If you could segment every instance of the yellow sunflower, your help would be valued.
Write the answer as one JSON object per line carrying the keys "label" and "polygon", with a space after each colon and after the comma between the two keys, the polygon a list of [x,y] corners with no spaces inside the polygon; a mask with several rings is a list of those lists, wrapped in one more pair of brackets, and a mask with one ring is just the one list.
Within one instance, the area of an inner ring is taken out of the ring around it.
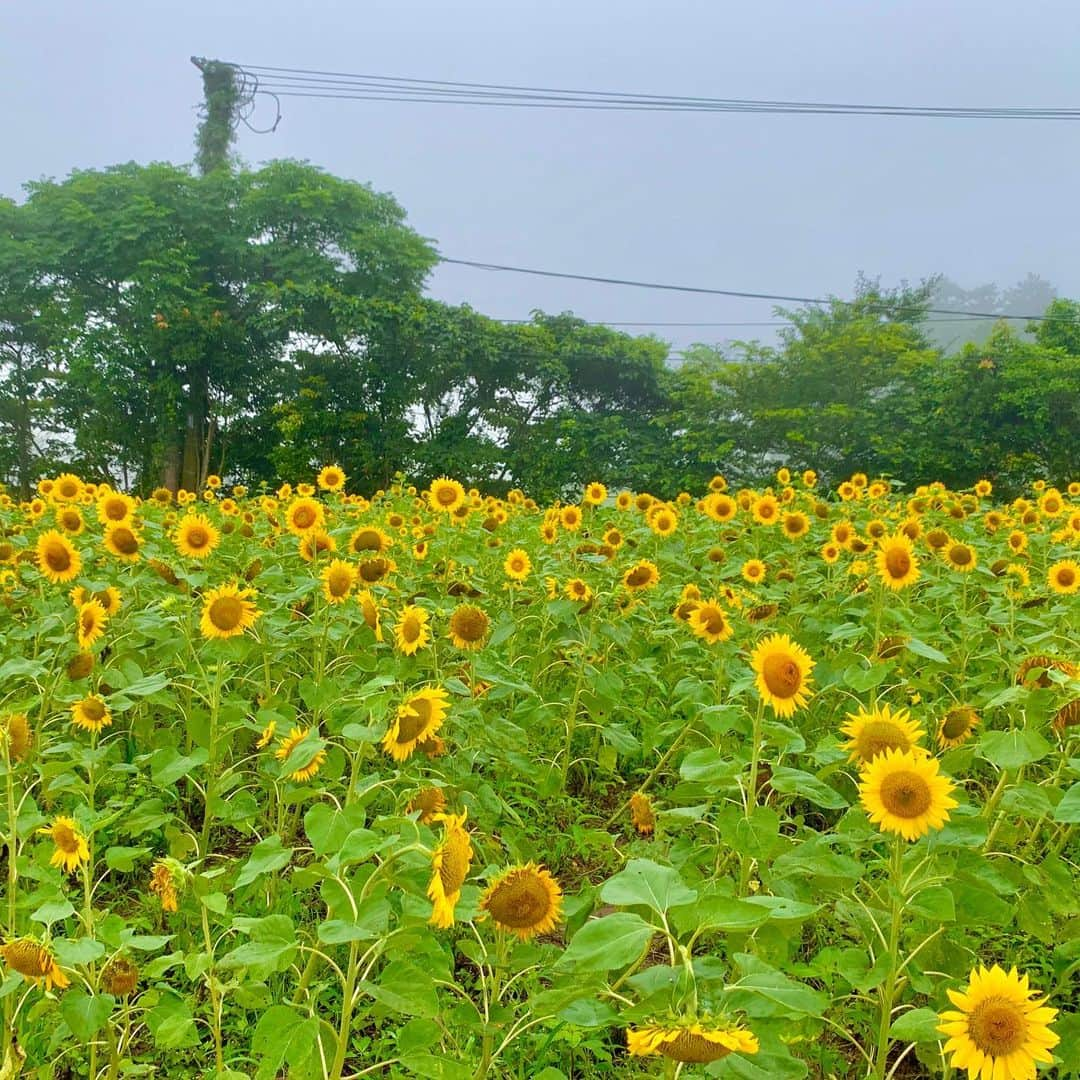
{"label": "yellow sunflower", "polygon": [[622,579],[623,586],[630,592],[642,591],[656,587],[660,579],[660,574],[656,564],[648,560],[641,560],[625,572]]}
{"label": "yellow sunflower", "polygon": [[790,717],[799,709],[805,707],[810,693],[811,672],[815,663],[804,649],[786,635],[774,634],[761,642],[754,650],[751,656],[751,665],[757,676],[755,684],[762,698],[779,717]]}
{"label": "yellow sunflower", "polygon": [[406,809],[408,813],[419,813],[418,821],[422,824],[430,824],[436,820],[444,813],[447,804],[444,792],[440,787],[429,786],[419,790],[408,804]]}
{"label": "yellow sunflower", "polygon": [[461,889],[468,875],[473,855],[471,841],[467,830],[464,826],[467,812],[457,815],[445,815],[442,841],[432,854],[432,877],[426,894],[433,904],[433,911],[429,921],[435,927],[445,929],[454,925],[454,909],[460,897]]}
{"label": "yellow sunflower", "polygon": [[104,545],[109,552],[116,557],[129,562],[138,561],[141,539],[139,533],[133,528],[130,522],[122,522],[109,525],[106,530],[104,537]]}
{"label": "yellow sunflower", "polygon": [[112,718],[104,700],[95,694],[89,694],[72,705],[72,721],[75,726],[94,733],[98,733],[112,723]]}
{"label": "yellow sunflower", "polygon": [[563,591],[567,598],[581,604],[586,604],[593,598],[593,590],[585,581],[579,578],[572,578],[565,583]]}
{"label": "yellow sunflower", "polygon": [[298,552],[303,560],[307,562],[313,562],[319,554],[336,551],[336,541],[321,528],[313,528],[298,538]]}
{"label": "yellow sunflower", "polygon": [[938,761],[934,758],[908,751],[887,750],[873,759],[863,772],[860,782],[860,799],[871,821],[884,831],[897,834],[910,841],[925,835],[933,828],[941,829],[949,818],[948,811],[959,804],[951,795],[954,785],[948,777],[940,774]]}
{"label": "yellow sunflower", "polygon": [[741,568],[741,575],[749,584],[756,584],[761,582],[765,579],[766,573],[766,564],[760,559],[753,558],[744,562]]}
{"label": "yellow sunflower", "polygon": [[810,526],[809,518],[800,511],[785,513],[782,522],[782,530],[785,536],[790,539],[796,539],[800,538],[808,533]]}
{"label": "yellow sunflower", "polygon": [[898,591],[914,583],[920,576],[918,559],[914,552],[912,541],[902,531],[881,540],[876,560],[879,575],[884,583],[890,590]]}
{"label": "yellow sunflower", "polygon": [[32,743],[33,737],[27,716],[23,713],[9,714],[0,721],[0,741],[5,747],[5,751],[10,761],[19,762],[25,760],[29,753]]}
{"label": "yellow sunflower", "polygon": [[466,502],[466,494],[464,488],[458,481],[445,477],[440,477],[431,483],[427,496],[431,509],[438,512],[453,513]]}
{"label": "yellow sunflower", "polygon": [[66,816],[56,816],[49,826],[37,830],[39,834],[49,836],[54,843],[54,851],[50,859],[50,865],[61,869],[66,873],[72,873],[81,865],[89,861],[89,848],[85,837],[74,820]]}
{"label": "yellow sunflower", "polygon": [[421,649],[427,646],[432,638],[428,626],[429,614],[426,610],[415,605],[407,605],[402,610],[394,629],[395,643],[398,650],[406,655],[413,655]]}
{"label": "yellow sunflower", "polygon": [[989,971],[983,966],[972,970],[967,988],[962,991],[946,990],[956,1009],[942,1012],[937,1030],[948,1038],[943,1053],[952,1055],[950,1065],[957,1070],[966,1070],[970,1080],[1034,1080],[1038,1063],[1053,1063],[1050,1051],[1061,1039],[1050,1028],[1059,1010],[1046,1006],[1047,998],[1030,987],[1028,975],[1020,976],[1015,966],[1007,973],[996,963]]}
{"label": "yellow sunflower", "polygon": [[77,612],[76,633],[77,641],[80,649],[88,649],[104,632],[105,625],[108,617],[103,606],[94,598],[80,605]]}
{"label": "yellow sunflower", "polygon": [[109,491],[97,501],[97,515],[100,523],[105,525],[125,523],[132,519],[137,508],[137,503],[135,499],[123,493]]}
{"label": "yellow sunflower", "polygon": [[314,530],[323,528],[325,521],[325,510],[322,504],[312,497],[300,497],[291,502],[287,508],[285,514],[286,528],[294,535],[301,537]]}
{"label": "yellow sunflower", "polygon": [[397,762],[405,762],[420,745],[430,740],[445,722],[449,707],[447,691],[440,687],[427,687],[413,694],[397,708],[393,720],[382,741],[383,749]]}
{"label": "yellow sunflower", "polygon": [[220,533],[205,516],[197,514],[187,514],[179,523],[173,541],[180,554],[188,558],[201,559],[209,555],[219,544]]}
{"label": "yellow sunflower", "polygon": [[494,880],[485,891],[478,906],[489,915],[498,927],[514,935],[520,940],[527,940],[540,934],[550,932],[561,918],[562,892],[557,881],[541,866],[531,862],[525,865],[510,868]]}
{"label": "yellow sunflower", "polygon": [[351,564],[341,559],[333,559],[323,570],[320,576],[324,596],[328,603],[336,605],[344,603],[349,597],[358,580],[359,574],[357,568]]}
{"label": "yellow sunflower", "polygon": [[252,588],[242,588],[235,584],[228,584],[204,593],[200,629],[203,636],[210,639],[225,639],[240,635],[253,626],[260,614],[252,599],[256,594]]}
{"label": "yellow sunflower", "polygon": [[710,645],[726,640],[732,636],[733,628],[724,609],[718,600],[711,599],[703,602],[696,602],[696,606],[689,614],[688,623],[695,636],[702,638]]}
{"label": "yellow sunflower", "polygon": [[656,820],[653,806],[648,796],[640,792],[636,792],[631,796],[629,807],[631,814],[631,822],[638,833],[645,836],[652,835],[655,830]]}
{"label": "yellow sunflower", "polygon": [[736,517],[739,508],[737,502],[729,496],[720,492],[711,492],[703,501],[703,510],[708,517],[719,523],[726,523],[731,521]]}
{"label": "yellow sunflower", "polygon": [[514,548],[507,556],[504,562],[504,571],[506,576],[516,581],[524,581],[532,571],[532,563],[526,551],[520,548]]}
{"label": "yellow sunflower", "polygon": [[318,487],[322,490],[332,492],[342,491],[346,482],[346,476],[342,469],[336,465],[323,466],[317,477]]}
{"label": "yellow sunflower", "polygon": [[957,541],[949,541],[944,547],[943,553],[946,560],[953,569],[964,573],[971,572],[977,564],[977,555],[974,548],[964,543]]}
{"label": "yellow sunflower", "polygon": [[[310,751],[303,764],[293,763],[299,765],[287,775],[289,779],[298,782],[306,782],[315,776],[328,758],[321,740],[317,738],[310,740]],[[275,753],[275,758],[283,764],[298,746],[306,741],[312,729],[294,726],[288,735],[281,738]]]}
{"label": "yellow sunflower", "polygon": [[70,981],[60,968],[53,953],[47,946],[30,937],[13,939],[0,947],[0,952],[6,965],[25,979],[39,985],[44,984],[45,991],[51,991],[54,986],[60,990],[70,986]]}
{"label": "yellow sunflower", "polygon": [[580,508],[576,505],[570,505],[563,508],[559,514],[559,521],[562,527],[571,532],[575,532],[580,528],[582,521],[582,513]]}
{"label": "yellow sunflower", "polygon": [[911,719],[907,709],[899,709],[894,713],[888,704],[880,707],[876,706],[869,711],[861,710],[848,716],[848,721],[840,730],[849,740],[842,748],[849,752],[849,761],[865,765],[887,750],[912,751],[918,753],[926,753],[918,744],[927,732],[917,722]]}
{"label": "yellow sunflower", "polygon": [[773,495],[765,495],[756,499],[752,506],[752,512],[755,522],[762,525],[772,525],[779,519],[780,507],[779,501]]}
{"label": "yellow sunflower", "polygon": [[627,1031],[627,1049],[631,1056],[662,1055],[674,1061],[686,1063],[708,1063],[722,1059],[732,1053],[755,1054],[759,1049],[758,1039],[750,1031],[706,1018],[700,1020],[689,1017],[662,1021]]}
{"label": "yellow sunflower", "polygon": [[376,526],[365,525],[356,529],[349,538],[348,549],[355,554],[360,554],[372,552],[377,555],[385,552],[393,545],[393,541],[389,535]]}
{"label": "yellow sunflower", "polygon": [[373,632],[377,641],[381,642],[383,638],[379,607],[373,595],[369,589],[364,589],[355,595],[361,610],[365,623]]}
{"label": "yellow sunflower", "polygon": [[49,494],[56,502],[73,502],[78,500],[83,493],[84,487],[83,483],[77,475],[65,472],[56,478]]}
{"label": "yellow sunflower", "polygon": [[970,706],[956,706],[947,711],[939,724],[937,735],[939,745],[944,748],[953,748],[961,745],[971,737],[975,728],[981,722],[979,715],[975,709]]}
{"label": "yellow sunflower", "polygon": [[57,507],[56,520],[57,524],[67,535],[74,536],[82,534],[85,529],[85,522],[78,508],[73,506]]}
{"label": "yellow sunflower", "polygon": [[654,534],[661,537],[667,537],[673,535],[678,527],[678,516],[675,511],[661,504],[657,504],[655,511],[650,513],[647,519],[647,523]]}
{"label": "yellow sunflower", "polygon": [[455,647],[465,650],[478,650],[482,647],[489,628],[489,619],[485,612],[475,605],[466,604],[458,606],[452,613],[449,622],[449,635]]}
{"label": "yellow sunflower", "polygon": [[598,482],[592,482],[586,486],[583,496],[583,501],[591,505],[599,506],[606,501],[608,494],[606,486]]}
{"label": "yellow sunflower", "polygon": [[50,530],[39,536],[36,546],[37,565],[41,573],[53,584],[65,583],[76,577],[81,569],[81,558],[78,552],[63,534],[55,530]]}
{"label": "yellow sunflower", "polygon": [[1080,591],[1080,564],[1070,558],[1056,562],[1049,567],[1047,576],[1048,586],[1054,592],[1061,595],[1070,595]]}

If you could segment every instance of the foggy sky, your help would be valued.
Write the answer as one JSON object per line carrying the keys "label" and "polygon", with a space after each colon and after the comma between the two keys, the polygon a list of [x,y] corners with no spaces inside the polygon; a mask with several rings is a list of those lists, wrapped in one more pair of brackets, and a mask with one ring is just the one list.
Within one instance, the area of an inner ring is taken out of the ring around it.
{"label": "foggy sky", "polygon": [[[448,256],[599,275],[799,295],[849,295],[859,270],[893,284],[942,272],[967,287],[990,280],[1009,286],[1031,270],[1049,279],[1063,295],[1080,297],[1076,188],[1080,162],[1080,123],[833,117],[694,115],[550,111],[286,99],[277,133],[257,136],[242,128],[236,150],[251,165],[275,157],[298,157],[397,196],[414,227]],[[0,5],[0,194],[17,197],[24,181],[128,160],[190,162],[202,84],[190,54],[245,63],[454,80],[688,95],[935,105],[1080,106],[1080,7],[1075,0],[817,0],[454,0],[207,0],[119,2],[108,0],[1,0]],[[751,321],[772,319],[770,303],[655,292],[442,267],[431,278],[430,293],[498,317],[525,318],[533,307],[597,320]],[[768,328],[655,330],[673,344],[770,335]],[[267,105],[255,120],[273,119]]]}

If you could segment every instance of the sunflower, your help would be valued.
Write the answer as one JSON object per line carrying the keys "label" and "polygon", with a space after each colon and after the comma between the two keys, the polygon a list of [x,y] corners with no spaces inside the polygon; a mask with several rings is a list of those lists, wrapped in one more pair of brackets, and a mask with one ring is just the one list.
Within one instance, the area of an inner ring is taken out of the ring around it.
{"label": "sunflower", "polygon": [[593,598],[593,590],[585,581],[580,578],[572,578],[567,581],[564,586],[564,592],[567,598],[580,604],[586,604]]}
{"label": "sunflower", "polygon": [[56,521],[59,527],[67,534],[71,536],[80,535],[85,529],[85,522],[78,508],[73,506],[57,508]]}
{"label": "sunflower", "polygon": [[389,549],[393,544],[391,537],[381,529],[375,526],[366,525],[358,528],[352,533],[348,542],[348,549],[355,554],[370,552],[381,554]]}
{"label": "sunflower", "polygon": [[808,517],[800,511],[785,513],[782,522],[782,530],[785,536],[790,539],[799,539],[809,531],[810,525]]}
{"label": "sunflower", "polygon": [[204,515],[188,514],[179,523],[173,541],[180,554],[188,558],[203,559],[219,545],[220,533]]}
{"label": "sunflower", "polygon": [[586,486],[583,496],[583,501],[591,505],[597,506],[603,504],[606,500],[608,495],[607,488],[602,483],[596,482],[592,482]]}
{"label": "sunflower", "polygon": [[128,996],[135,991],[138,982],[139,968],[129,959],[118,954],[108,961],[101,973],[101,987],[105,992],[118,997]]}
{"label": "sunflower", "polygon": [[699,602],[689,614],[688,623],[693,633],[711,645],[726,640],[732,636],[733,627],[719,601],[715,599]]}
{"label": "sunflower", "polygon": [[655,513],[651,513],[646,521],[654,534],[665,538],[674,534],[678,526],[678,516],[675,511],[661,504]]}
{"label": "sunflower", "polygon": [[69,986],[70,982],[58,965],[55,956],[47,946],[30,937],[13,939],[0,947],[0,952],[6,965],[26,979],[40,985],[44,983],[45,991],[51,991],[54,986],[62,990]]}
{"label": "sunflower", "polygon": [[89,648],[104,632],[105,624],[108,617],[103,606],[94,598],[80,605],[77,612],[76,636],[79,647],[84,650]]}
{"label": "sunflower", "polygon": [[989,971],[983,965],[972,971],[965,991],[946,990],[956,1009],[942,1012],[937,1030],[948,1038],[943,1052],[952,1055],[951,1066],[957,1070],[966,1069],[970,1080],[1034,1080],[1038,1062],[1049,1063],[1053,1061],[1050,1051],[1061,1040],[1050,1028],[1059,1010],[1046,1006],[1047,998],[1030,987],[1028,975],[1020,976],[1015,966],[1007,973],[996,963]]}
{"label": "sunflower", "polygon": [[[309,750],[304,763],[289,773],[287,778],[296,782],[306,782],[315,776],[328,758],[322,742],[317,736],[311,740],[307,739],[312,729],[294,726],[287,736],[282,737],[275,752],[276,759],[284,764],[292,753],[305,741],[309,742]],[[299,764],[294,761],[293,765]]]}
{"label": "sunflower", "polygon": [[112,617],[122,606],[122,593],[114,586],[110,586],[92,593],[82,587],[78,586],[72,590],[70,595],[76,610],[91,600],[96,601],[102,608],[106,616]]}
{"label": "sunflower", "polygon": [[369,589],[364,589],[356,595],[357,602],[360,606],[365,623],[374,633],[376,641],[382,642],[383,638],[379,608],[373,595]]}
{"label": "sunflower", "polygon": [[582,513],[579,506],[571,504],[563,508],[559,511],[558,520],[561,526],[569,532],[575,532],[580,528],[582,521]]}
{"label": "sunflower", "polygon": [[931,827],[941,829],[949,817],[948,811],[959,804],[951,795],[955,787],[949,778],[939,773],[939,764],[936,759],[910,751],[894,749],[879,754],[864,770],[860,782],[860,799],[871,821],[887,832],[897,834],[910,841],[926,835]]}
{"label": "sunflower", "polygon": [[766,573],[766,566],[764,562],[759,559],[754,558],[744,562],[741,568],[741,575],[749,584],[756,584],[761,582],[765,579]]}
{"label": "sunflower", "polygon": [[429,614],[426,610],[415,605],[407,605],[402,609],[394,630],[395,642],[399,651],[406,655],[413,655],[428,644],[432,637],[428,628]]}
{"label": "sunflower", "polygon": [[130,522],[122,522],[108,526],[104,536],[104,545],[109,552],[116,557],[128,562],[134,562],[138,560],[141,541],[140,535],[132,526]]}
{"label": "sunflower", "polygon": [[977,557],[975,550],[970,546],[964,543],[956,541],[951,541],[944,548],[944,556],[951,568],[964,573],[970,572],[976,567]]}
{"label": "sunflower", "polygon": [[72,873],[81,865],[89,861],[89,848],[85,837],[74,820],[66,816],[57,816],[48,827],[38,829],[37,833],[51,837],[54,845],[54,851],[50,859],[50,865],[62,869],[66,873]]}
{"label": "sunflower", "polygon": [[358,570],[352,564],[340,559],[334,559],[322,570],[321,577],[323,593],[328,603],[335,605],[343,603],[348,599],[358,580]]}
{"label": "sunflower", "polygon": [[178,908],[178,876],[175,865],[171,859],[162,859],[153,864],[149,891],[160,898],[162,912],[176,912]]}
{"label": "sunflower", "polygon": [[415,796],[411,799],[406,808],[408,813],[420,812],[418,820],[421,824],[430,824],[439,818],[444,812],[446,808],[446,798],[442,789],[434,786],[429,786],[419,790]]}
{"label": "sunflower", "polygon": [[337,492],[343,490],[346,480],[346,476],[341,468],[336,465],[323,466],[317,477],[317,485],[322,491]]}
{"label": "sunflower", "polygon": [[255,745],[257,749],[264,749],[271,741],[276,731],[278,721],[271,719],[263,729]]}
{"label": "sunflower", "polygon": [[433,911],[429,921],[435,927],[444,929],[452,926],[454,922],[454,909],[460,897],[461,889],[468,875],[473,855],[473,851],[468,831],[464,826],[467,811],[459,815],[450,814],[444,817],[444,828],[442,841],[432,854],[432,877],[426,894],[433,904]]}
{"label": "sunflower", "polygon": [[823,560],[827,564],[831,565],[836,563],[840,557],[841,547],[833,541],[828,541],[820,548],[820,554]]}
{"label": "sunflower", "polygon": [[325,521],[325,511],[323,505],[313,498],[309,497],[300,497],[291,502],[285,512],[285,520],[287,529],[296,536],[301,537],[312,530],[322,528]]}
{"label": "sunflower", "polygon": [[627,1031],[627,1049],[631,1056],[662,1055],[674,1061],[686,1063],[708,1063],[722,1059],[732,1053],[755,1054],[759,1049],[758,1039],[749,1030],[716,1022],[708,1018],[698,1019],[687,1017],[664,1021]]}
{"label": "sunflower", "polygon": [[736,501],[726,494],[719,492],[712,492],[704,500],[703,507],[705,514],[713,520],[719,523],[726,523],[732,521],[738,513],[738,505]]}
{"label": "sunflower", "polygon": [[656,821],[654,809],[648,796],[640,792],[636,792],[631,796],[629,807],[631,814],[631,822],[638,833],[644,836],[648,836],[654,834]]}
{"label": "sunflower", "polygon": [[255,590],[230,584],[205,592],[202,597],[203,605],[200,626],[202,636],[212,639],[225,639],[240,635],[253,626],[260,614],[251,598],[256,595]]}
{"label": "sunflower", "polygon": [[466,495],[464,488],[458,481],[445,477],[441,477],[433,481],[427,494],[431,510],[452,513],[465,503]]}
{"label": "sunflower", "polygon": [[880,578],[890,590],[898,591],[914,583],[920,576],[918,557],[914,553],[912,541],[902,532],[897,533],[881,540],[876,559],[877,568]]}
{"label": "sunflower", "polygon": [[937,735],[939,745],[944,748],[953,748],[961,745],[970,738],[975,728],[980,722],[979,714],[970,706],[956,706],[947,711],[939,724]]}
{"label": "sunflower", "polygon": [[558,883],[545,868],[531,862],[507,870],[493,881],[484,892],[479,904],[480,909],[488,913],[499,928],[513,934],[520,940],[527,940],[552,930],[561,917],[562,891]]}
{"label": "sunflower", "polygon": [[532,571],[532,563],[527,553],[522,548],[515,548],[507,555],[503,566],[506,576],[516,581],[524,581]]}
{"label": "sunflower", "polygon": [[1063,513],[1065,509],[1065,503],[1060,493],[1057,489],[1051,488],[1044,493],[1040,498],[1038,502],[1039,509],[1044,516],[1051,517],[1056,517]]}
{"label": "sunflower", "polygon": [[755,522],[764,525],[772,525],[779,519],[779,502],[773,495],[764,495],[754,501],[752,508],[752,512]]}
{"label": "sunflower", "polygon": [[109,491],[97,501],[97,514],[99,522],[104,525],[124,523],[129,521],[134,515],[137,508],[137,503],[135,499],[123,493]]}
{"label": "sunflower", "polygon": [[815,663],[804,649],[786,635],[774,634],[761,642],[754,650],[751,656],[751,665],[757,676],[755,684],[762,698],[779,717],[789,717],[806,705],[809,695],[810,674]]}
{"label": "sunflower", "polygon": [[28,756],[32,742],[32,734],[27,716],[23,713],[14,713],[6,716],[0,724],[0,741],[6,746],[6,753],[10,761],[23,761]]}
{"label": "sunflower", "polygon": [[319,554],[336,551],[336,541],[321,528],[313,528],[298,538],[298,552],[303,560],[307,562],[313,562]]}
{"label": "sunflower", "polygon": [[81,556],[63,534],[55,530],[50,530],[39,536],[36,546],[37,565],[41,573],[53,584],[65,583],[76,577],[81,569]]}
{"label": "sunflower", "polygon": [[[1034,687],[1049,688],[1053,683],[1047,673],[1051,670],[1057,671],[1070,678],[1074,678],[1080,675],[1080,668],[1070,661],[1043,655],[1033,655],[1024,659],[1018,667],[1015,679],[1017,684],[1023,684],[1030,689]],[[1038,676],[1028,679],[1029,672],[1040,669]]]}
{"label": "sunflower", "polygon": [[551,544],[556,541],[558,534],[558,525],[554,522],[544,522],[540,528],[540,535],[544,543]]}
{"label": "sunflower", "polygon": [[478,650],[482,647],[489,628],[489,619],[485,612],[475,605],[466,604],[458,606],[452,613],[449,622],[450,637],[455,647],[465,650]]}
{"label": "sunflower", "polygon": [[112,718],[104,700],[95,694],[91,693],[84,698],[76,702],[72,707],[73,716],[72,721],[75,726],[97,734],[112,723]]}
{"label": "sunflower", "polygon": [[840,731],[850,739],[842,748],[849,752],[849,761],[865,765],[887,750],[912,751],[918,753],[926,752],[917,745],[927,732],[911,719],[906,709],[900,709],[895,712],[887,705],[875,707],[868,712],[863,710],[848,715],[848,721]]}
{"label": "sunflower", "polygon": [[1071,559],[1065,559],[1050,565],[1047,576],[1048,585],[1053,592],[1062,595],[1070,595],[1080,591],[1080,564]]}
{"label": "sunflower", "polygon": [[69,680],[76,681],[87,677],[93,668],[95,659],[93,653],[81,651],[73,656],[66,665],[65,672]]}
{"label": "sunflower", "polygon": [[660,579],[659,571],[655,563],[648,560],[641,560],[625,572],[622,579],[623,586],[630,592],[637,592],[656,587]]}
{"label": "sunflower", "polygon": [[429,741],[442,726],[446,718],[448,710],[448,692],[440,687],[427,687],[415,693],[397,708],[394,718],[382,741],[383,748],[397,762],[405,762],[420,745]]}
{"label": "sunflower", "polygon": [[78,500],[83,492],[83,483],[79,477],[70,473],[65,473],[55,478],[50,494],[53,499],[58,502],[73,502]]}
{"label": "sunflower", "polygon": [[615,502],[616,508],[621,511],[628,511],[634,505],[634,498],[632,493],[624,490],[617,495]]}

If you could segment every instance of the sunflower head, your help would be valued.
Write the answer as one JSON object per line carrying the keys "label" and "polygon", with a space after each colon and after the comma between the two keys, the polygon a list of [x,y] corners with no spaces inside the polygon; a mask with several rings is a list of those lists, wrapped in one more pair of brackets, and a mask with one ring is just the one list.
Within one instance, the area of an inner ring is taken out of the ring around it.
{"label": "sunflower head", "polygon": [[961,705],[949,709],[942,718],[938,728],[937,735],[939,745],[944,748],[953,748],[961,745],[969,739],[980,722],[979,714],[970,706]]}
{"label": "sunflower head", "polygon": [[879,577],[890,590],[898,591],[914,583],[919,578],[919,561],[914,552],[912,541],[904,532],[899,532],[881,540],[876,560]]}
{"label": "sunflower head", "polygon": [[226,639],[240,635],[253,626],[260,614],[252,598],[256,595],[254,589],[241,587],[234,583],[203,593],[203,605],[200,626],[202,635],[209,639]]}
{"label": "sunflower head", "polygon": [[627,1049],[631,1056],[663,1055],[673,1061],[700,1064],[718,1061],[732,1053],[755,1054],[759,1049],[758,1039],[748,1030],[712,1017],[679,1017],[662,1019],[645,1026],[627,1029]]}
{"label": "sunflower head", "polygon": [[75,726],[94,733],[98,733],[112,723],[112,718],[104,699],[92,693],[75,703],[72,707],[72,721]]}
{"label": "sunflower head", "polygon": [[464,604],[457,607],[450,616],[449,625],[450,637],[455,647],[465,650],[477,650],[481,648],[488,633],[490,620],[482,609],[474,605]]}
{"label": "sunflower head", "polygon": [[877,755],[864,769],[860,783],[860,799],[871,820],[886,832],[897,834],[910,841],[926,835],[932,828],[941,829],[949,817],[948,811],[958,805],[952,794],[954,786],[949,778],[940,774],[938,761],[924,754],[892,749]]}
{"label": "sunflower head", "polygon": [[640,792],[635,792],[631,797],[629,805],[631,816],[631,822],[638,833],[645,836],[652,835],[655,830],[656,819],[652,803],[648,796]]}
{"label": "sunflower head", "polygon": [[437,512],[452,513],[465,504],[466,496],[464,488],[458,481],[445,477],[441,477],[433,481],[428,492],[428,499],[431,509]]}
{"label": "sunflower head", "polygon": [[69,979],[64,975],[49,947],[30,937],[22,937],[9,941],[0,947],[0,953],[7,967],[21,975],[26,980],[44,986],[47,991],[55,987],[62,989],[70,985]]}
{"label": "sunflower head", "polygon": [[755,684],[763,700],[778,716],[788,717],[805,706],[811,693],[809,686],[814,662],[806,651],[786,635],[774,634],[761,642],[754,650],[751,656],[751,665],[757,676]]}
{"label": "sunflower head", "polygon": [[426,687],[412,695],[397,708],[394,718],[382,741],[383,748],[395,761],[405,762],[415,750],[428,742],[443,725],[449,709],[448,692],[440,687]]}
{"label": "sunflower head", "polygon": [[545,868],[532,863],[506,870],[488,886],[480,901],[480,908],[488,914],[499,928],[515,935],[522,941],[553,930],[561,915],[562,892],[558,883]]}
{"label": "sunflower head", "polygon": [[900,709],[894,712],[888,704],[867,711],[861,710],[848,716],[848,722],[840,729],[850,740],[842,747],[849,752],[849,760],[864,765],[868,764],[881,754],[889,750],[911,751],[925,753],[918,744],[925,735],[925,730],[911,719],[906,709]]}
{"label": "sunflower head", "polygon": [[317,478],[318,487],[323,491],[336,492],[343,490],[346,480],[345,473],[338,465],[327,465],[322,468]]}
{"label": "sunflower head", "polygon": [[641,560],[625,572],[622,579],[624,588],[631,592],[639,592],[656,587],[660,579],[660,574],[656,564],[648,560]]}
{"label": "sunflower head", "polygon": [[465,825],[467,811],[459,815],[442,815],[444,828],[441,842],[432,854],[432,875],[427,892],[428,898],[433,902],[433,911],[430,920],[431,925],[443,929],[453,926],[456,903],[460,898],[461,889],[468,875],[473,855],[471,840]]}
{"label": "sunflower head", "polygon": [[37,831],[42,834],[50,837],[54,845],[54,850],[50,860],[50,865],[60,868],[66,873],[74,872],[79,866],[89,860],[89,850],[86,838],[73,818],[61,815],[53,819],[52,824]]}
{"label": "sunflower head", "polygon": [[63,534],[55,530],[51,530],[44,533],[38,538],[36,548],[37,564],[40,571],[52,584],[59,584],[70,581],[78,575],[81,569],[81,558],[78,552]]}
{"label": "sunflower head", "polygon": [[426,610],[415,605],[408,605],[402,609],[394,630],[395,644],[399,651],[406,655],[413,655],[428,644],[431,639],[430,631],[428,627],[429,614]]}
{"label": "sunflower head", "polygon": [[504,562],[504,571],[507,577],[515,581],[524,581],[532,571],[532,562],[526,551],[521,548],[514,548],[507,556]]}
{"label": "sunflower head", "polygon": [[729,639],[733,632],[733,627],[725,610],[718,600],[712,599],[697,603],[688,616],[688,622],[693,633],[711,645]]}
{"label": "sunflower head", "polygon": [[1048,586],[1054,592],[1060,595],[1071,595],[1080,591],[1080,563],[1072,559],[1065,559],[1055,563],[1049,567],[1047,575]]}
{"label": "sunflower head", "polygon": [[19,762],[24,761],[29,754],[33,738],[32,733],[27,716],[23,713],[12,713],[0,720],[0,739],[4,744],[6,754],[11,762]]}
{"label": "sunflower head", "polygon": [[340,559],[333,559],[324,568],[321,574],[322,587],[324,596],[328,603],[335,605],[344,603],[349,597],[358,580],[358,571],[352,564]]}

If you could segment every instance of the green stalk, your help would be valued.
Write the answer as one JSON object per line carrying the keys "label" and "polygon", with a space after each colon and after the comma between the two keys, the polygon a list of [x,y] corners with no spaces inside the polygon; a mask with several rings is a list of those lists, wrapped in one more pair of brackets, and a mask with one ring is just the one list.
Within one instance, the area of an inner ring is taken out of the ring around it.
{"label": "green stalk", "polygon": [[204,817],[200,845],[200,854],[204,859],[208,852],[212,818],[212,809],[217,777],[218,739],[218,724],[224,663],[219,661],[215,673],[210,704],[210,720],[208,742],[207,778],[204,795]]}
{"label": "green stalk", "polygon": [[354,941],[350,943],[349,959],[345,985],[334,1061],[327,1075],[329,1080],[341,1080],[348,1048],[348,1038],[354,1004],[355,990],[358,973],[359,943]]}
{"label": "green stalk", "polygon": [[897,985],[899,940],[903,902],[901,863],[902,857],[902,840],[899,836],[894,838],[890,867],[891,902],[888,950],[890,961],[888,974],[881,990],[881,1010],[873,1072],[873,1080],[885,1080],[888,1055],[891,1043],[888,1033],[891,1026],[891,1019]]}

